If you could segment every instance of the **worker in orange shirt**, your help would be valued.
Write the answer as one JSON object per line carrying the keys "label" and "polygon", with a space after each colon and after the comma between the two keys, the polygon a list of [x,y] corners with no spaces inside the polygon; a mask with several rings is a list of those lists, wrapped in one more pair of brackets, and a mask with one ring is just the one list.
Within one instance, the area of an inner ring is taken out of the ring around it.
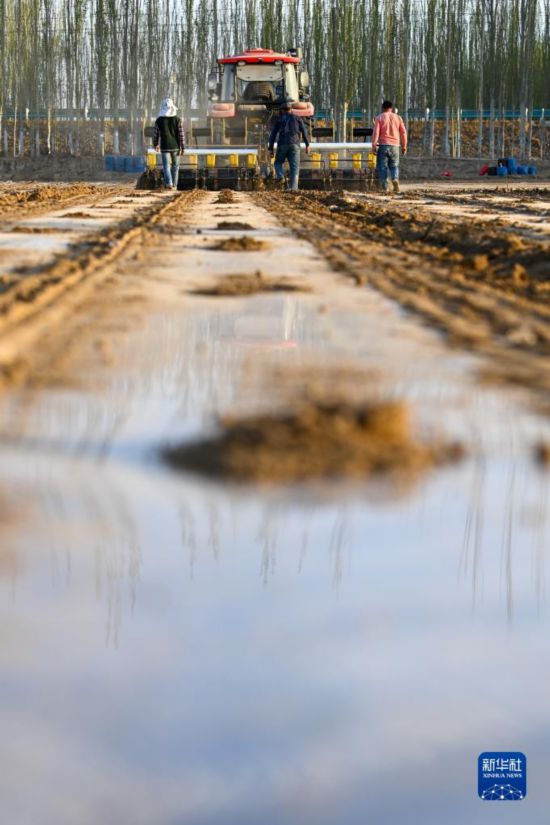
{"label": "worker in orange shirt", "polygon": [[393,105],[391,101],[385,100],[382,105],[382,113],[376,118],[372,138],[372,148],[377,156],[377,167],[382,191],[388,192],[388,170],[391,177],[394,194],[399,192],[399,170],[400,146],[404,156],[407,151],[407,133],[402,118],[393,111]]}

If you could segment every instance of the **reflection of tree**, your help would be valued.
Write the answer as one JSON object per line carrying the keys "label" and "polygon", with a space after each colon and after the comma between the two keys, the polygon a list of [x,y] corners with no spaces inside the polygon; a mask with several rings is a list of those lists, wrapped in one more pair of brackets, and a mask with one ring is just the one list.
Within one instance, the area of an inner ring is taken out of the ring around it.
{"label": "reflection of tree", "polygon": [[219,562],[220,555],[219,514],[215,501],[213,499],[209,504],[209,519],[208,517],[209,530],[208,545],[215,560]]}
{"label": "reflection of tree", "polygon": [[[125,490],[108,472],[94,472],[100,467],[80,466],[80,460],[69,460],[56,469],[37,461],[35,481],[32,490],[34,513],[29,525],[20,530],[18,536],[19,552],[25,552],[27,547],[42,547],[48,555],[52,588],[57,589],[62,586],[69,588],[73,585],[74,570],[82,563],[92,562],[96,597],[100,601],[105,600],[107,611],[105,635],[107,645],[118,645],[124,592],[127,587],[130,611],[135,607],[142,560],[139,536],[132,509],[132,503]],[[36,524],[41,533],[36,537]]]}
{"label": "reflection of tree", "polygon": [[546,596],[546,566],[545,562],[547,549],[546,532],[546,526],[548,515],[548,505],[549,487],[545,473],[541,474],[541,496],[537,506],[536,522],[537,530],[537,539],[535,551],[534,569],[533,571],[537,602],[539,612],[540,612],[541,602],[545,600]]}
{"label": "reflection of tree", "polygon": [[189,575],[191,580],[194,578],[195,565],[197,557],[197,542],[195,521],[193,511],[186,501],[180,504],[179,511],[179,515],[181,542],[182,548],[187,548],[188,552]]}
{"label": "reflection of tree", "polygon": [[115,483],[108,473],[100,473],[101,479],[99,484],[91,480],[87,472],[77,488],[77,501],[82,510],[82,522],[89,527],[86,532],[94,560],[96,594],[98,599],[105,598],[107,606],[106,633],[106,643],[118,646],[124,589],[128,587],[130,610],[135,608],[141,565],[141,546],[131,504],[123,487]]}
{"label": "reflection of tree", "polygon": [[272,506],[268,506],[263,514],[257,534],[257,538],[262,550],[260,573],[263,583],[267,584],[269,576],[273,576],[276,568],[276,552],[278,540],[278,532],[277,527],[280,526],[280,514],[273,510]]}
{"label": "reflection of tree", "polygon": [[[476,463],[467,512],[458,569],[459,576],[469,577],[471,581],[472,607],[476,606],[483,583],[484,512],[487,505],[485,490],[487,469],[486,461],[480,449]],[[502,503],[502,517],[500,521],[500,582],[503,588],[507,621],[512,624],[514,617],[514,546],[519,541],[517,519],[518,513],[534,511],[527,495],[522,502],[516,501],[518,490],[529,489],[523,480],[523,485],[517,483],[517,461],[512,458]],[[532,525],[535,529],[534,552],[532,569],[533,583],[539,611],[546,592],[546,555],[548,547],[548,502],[549,490],[547,482],[543,477],[541,487],[541,494],[534,507],[535,516]],[[529,478],[535,478],[529,473]]]}
{"label": "reflection of tree", "polygon": [[347,508],[344,506],[337,511],[330,535],[329,552],[329,557],[331,561],[333,581],[335,588],[339,587],[341,583],[343,574],[343,559],[346,546],[350,547],[350,520],[348,515]]}
{"label": "reflection of tree", "polygon": [[474,477],[471,489],[471,497],[467,512],[459,569],[459,573],[466,576],[471,568],[472,592],[472,607],[475,608],[477,602],[478,592],[483,573],[482,562],[483,517],[485,504],[484,497],[485,474],[486,474],[485,458],[482,452],[479,452],[474,465]]}
{"label": "reflection of tree", "polygon": [[513,528],[514,520],[514,493],[516,469],[516,463],[513,462],[511,470],[508,491],[505,501],[505,512],[503,522],[502,549],[501,577],[504,573],[506,589],[506,610],[508,622],[511,624],[513,620],[513,582],[512,559]]}
{"label": "reflection of tree", "polygon": [[303,570],[303,568],[307,554],[308,544],[308,538],[309,538],[307,530],[303,530],[301,538],[299,555],[298,566],[298,573],[301,574]]}
{"label": "reflection of tree", "polygon": [[[261,551],[261,560],[260,573],[263,583],[267,584],[270,577],[275,575],[277,548],[280,543],[279,535],[281,531],[291,536],[298,553],[297,573],[302,574],[311,534],[315,527],[315,516],[318,512],[325,522],[327,515],[327,508],[307,507],[301,515],[300,520],[301,524],[300,531],[294,531],[288,521],[294,514],[288,503],[268,504],[260,518],[260,524],[256,535]],[[352,516],[348,505],[344,504],[337,507],[329,522],[330,526],[324,531],[329,567],[335,589],[340,586],[343,576],[345,550],[351,552]],[[316,547],[316,552],[321,552],[322,547]]]}

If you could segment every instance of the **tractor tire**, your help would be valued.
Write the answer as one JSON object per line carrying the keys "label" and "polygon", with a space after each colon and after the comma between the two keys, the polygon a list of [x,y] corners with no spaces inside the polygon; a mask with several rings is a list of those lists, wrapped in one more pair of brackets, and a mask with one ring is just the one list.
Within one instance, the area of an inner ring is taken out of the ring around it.
{"label": "tractor tire", "polygon": [[148,169],[140,175],[136,184],[136,190],[156,190],[164,187],[164,177],[162,171],[158,169]]}

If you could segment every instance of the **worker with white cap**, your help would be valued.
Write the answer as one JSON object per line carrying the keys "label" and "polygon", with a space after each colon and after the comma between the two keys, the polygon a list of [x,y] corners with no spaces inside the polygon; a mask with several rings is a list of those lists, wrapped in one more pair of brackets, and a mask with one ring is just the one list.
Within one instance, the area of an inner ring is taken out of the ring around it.
{"label": "worker with white cap", "polygon": [[183,155],[185,150],[184,132],[181,120],[177,115],[177,108],[170,97],[165,97],[162,101],[157,119],[155,123],[155,130],[153,138],[153,144],[157,152],[161,151],[165,183],[168,188],[177,190],[179,171],[179,157]]}

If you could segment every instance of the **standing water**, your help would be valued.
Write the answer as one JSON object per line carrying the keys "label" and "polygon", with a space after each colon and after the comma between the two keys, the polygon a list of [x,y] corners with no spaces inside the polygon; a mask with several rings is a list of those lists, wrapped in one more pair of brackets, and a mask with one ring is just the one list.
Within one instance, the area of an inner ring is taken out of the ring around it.
{"label": "standing water", "polygon": [[[240,298],[191,297],[180,288],[197,277],[206,252],[191,232],[150,248],[148,278],[167,281],[130,328],[114,336],[113,363],[92,362],[83,343],[64,382],[5,394],[1,401],[0,497],[4,516],[0,541],[0,795],[3,821],[23,825],[97,824],[242,825],[398,823],[438,825],[544,821],[543,790],[549,765],[547,691],[550,669],[545,565],[550,536],[547,475],[533,467],[530,447],[545,434],[545,423],[527,412],[520,397],[481,388],[473,381],[471,360],[453,353],[375,292],[354,290],[332,273],[307,244],[293,240],[259,209],[242,207],[243,216],[260,226],[274,250],[261,254],[263,271],[275,271],[288,244],[298,271],[315,271],[314,291]],[[384,389],[468,444],[469,456],[461,465],[439,469],[401,492],[361,481],[259,487],[217,482],[167,469],[160,457],[164,445],[210,431],[214,413],[265,405],[263,373],[347,363],[380,369]],[[477,798],[477,756],[484,751],[523,751],[530,761],[529,793],[521,805],[490,806]],[[224,266],[240,271],[243,259],[224,255]],[[196,223],[212,226],[211,201]],[[187,251],[185,275],[174,253]],[[95,330],[105,336],[111,316]]]}

